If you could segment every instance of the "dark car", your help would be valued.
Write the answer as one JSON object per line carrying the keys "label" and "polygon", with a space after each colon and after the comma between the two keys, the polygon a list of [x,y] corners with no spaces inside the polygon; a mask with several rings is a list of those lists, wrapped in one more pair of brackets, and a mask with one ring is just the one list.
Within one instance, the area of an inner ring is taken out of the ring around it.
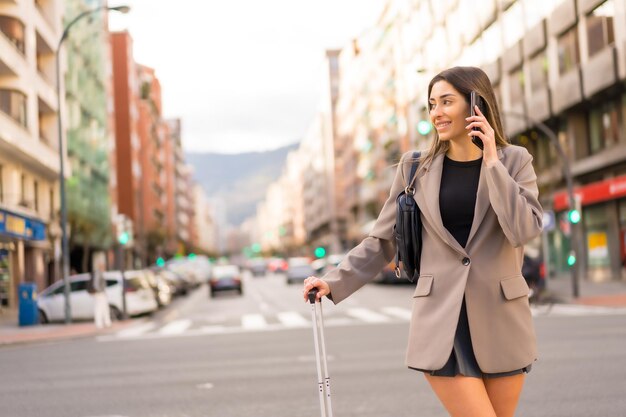
{"label": "dark car", "polygon": [[529,297],[531,301],[535,301],[538,299],[545,288],[545,270],[543,260],[539,257],[532,257],[527,254],[525,254],[523,259],[522,274],[526,281],[530,289]]}
{"label": "dark car", "polygon": [[287,271],[287,285],[295,282],[301,282],[305,279],[310,276],[315,275],[315,271],[311,265],[307,263],[308,264],[300,264],[290,265]]}
{"label": "dark car", "polygon": [[215,297],[217,292],[226,291],[236,291],[241,295],[243,292],[241,277],[241,272],[238,266],[234,265],[220,265],[218,266],[214,266],[211,272],[211,276],[209,281],[210,293],[210,297]]}

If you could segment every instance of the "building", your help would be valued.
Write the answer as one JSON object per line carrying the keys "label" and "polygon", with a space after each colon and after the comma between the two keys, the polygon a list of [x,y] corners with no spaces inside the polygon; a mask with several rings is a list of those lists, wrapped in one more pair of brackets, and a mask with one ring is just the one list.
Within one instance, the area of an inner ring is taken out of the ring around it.
{"label": "building", "polygon": [[62,32],[63,2],[54,0],[32,2],[0,2],[0,114],[0,309],[17,307],[17,288],[21,282],[35,282],[40,291],[60,275],[60,271],[59,180],[60,169],[57,124],[57,99],[55,77],[55,49]]}
{"label": "building", "polygon": [[[109,189],[110,179],[109,155],[113,138],[109,110],[111,74],[110,69],[110,45],[108,34],[107,13],[95,13],[90,22],[74,26],[70,35],[64,42],[67,59],[67,68],[65,74],[65,92],[66,114],[65,121],[68,159],[71,175],[66,182],[66,186],[70,256],[70,268],[78,273],[92,270],[91,260],[94,252],[109,250],[113,242],[111,222],[111,206]],[[93,2],[85,0],[67,0],[65,4],[65,24],[81,13],[94,7]]]}

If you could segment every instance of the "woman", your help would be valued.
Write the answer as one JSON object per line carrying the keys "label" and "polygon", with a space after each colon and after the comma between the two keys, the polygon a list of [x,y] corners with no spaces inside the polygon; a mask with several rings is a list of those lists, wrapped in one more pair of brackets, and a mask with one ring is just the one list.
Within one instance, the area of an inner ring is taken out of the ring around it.
{"label": "woman", "polygon": [[[490,81],[483,71],[474,67],[455,67],[444,71],[433,78],[428,87],[430,117],[437,134],[431,148],[421,156],[414,184],[416,190],[415,199],[421,211],[423,228],[420,276],[414,294],[406,362],[408,367],[422,372],[449,414],[454,417],[510,417],[514,415],[525,377],[536,357],[535,337],[528,299],[529,288],[521,274],[524,244],[542,232],[542,214],[531,156],[525,148],[509,145],[505,140],[498,107]],[[314,287],[319,289],[318,297],[326,295],[336,304],[370,281],[395,255],[393,232],[396,196],[404,189],[412,160],[410,152],[402,157],[389,196],[370,235],[349,253],[339,267],[321,278],[309,277],[304,281],[303,296]],[[475,90],[484,100],[484,113],[476,106],[476,116],[470,117],[469,95]],[[483,151],[470,140],[478,137],[483,143]]]}

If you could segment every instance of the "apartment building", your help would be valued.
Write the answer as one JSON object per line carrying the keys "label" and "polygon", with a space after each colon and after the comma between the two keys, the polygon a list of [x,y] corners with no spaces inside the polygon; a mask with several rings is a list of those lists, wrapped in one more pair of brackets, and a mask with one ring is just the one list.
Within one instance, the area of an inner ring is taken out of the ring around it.
{"label": "apartment building", "polygon": [[55,0],[0,2],[0,308],[17,308],[17,286],[23,282],[35,282],[40,290],[48,285],[55,277],[54,271],[58,269],[60,235],[58,209],[59,205],[59,194],[58,190],[60,166],[57,128],[57,99],[55,79],[55,49],[62,31],[63,2]]}
{"label": "apartment building", "polygon": [[[91,259],[96,251],[108,252],[113,242],[111,222],[110,180],[110,166],[109,155],[112,151],[113,134],[110,115],[111,69],[107,13],[94,13],[89,21],[73,26],[71,34],[64,42],[67,59],[67,67],[65,73],[65,87],[67,151],[71,174],[66,183],[70,256],[70,268],[78,273],[92,270]],[[66,0],[65,5],[65,25],[81,13],[93,8],[93,2],[85,0]]]}

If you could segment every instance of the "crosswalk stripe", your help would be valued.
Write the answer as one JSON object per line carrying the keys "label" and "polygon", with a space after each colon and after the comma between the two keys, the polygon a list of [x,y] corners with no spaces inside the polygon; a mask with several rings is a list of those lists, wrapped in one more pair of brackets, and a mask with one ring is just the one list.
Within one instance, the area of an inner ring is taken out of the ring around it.
{"label": "crosswalk stripe", "polygon": [[290,311],[286,312],[282,312],[277,314],[278,319],[281,323],[287,327],[305,327],[309,326],[309,321],[305,319],[302,315],[294,311]]}
{"label": "crosswalk stripe", "polygon": [[246,314],[241,317],[242,328],[247,329],[259,329],[266,328],[268,325],[263,315],[259,314]]}
{"label": "crosswalk stripe", "polygon": [[147,323],[145,324],[121,330],[115,334],[119,337],[122,338],[136,337],[146,333],[156,327],[156,323]]}
{"label": "crosswalk stripe", "polygon": [[177,320],[169,323],[160,329],[158,333],[164,335],[168,335],[181,334],[186,330],[192,325],[192,321],[189,319],[185,319],[181,320]]}
{"label": "crosswalk stripe", "polygon": [[390,321],[389,317],[368,309],[364,308],[352,308],[347,310],[347,314],[350,316],[369,323],[381,323]]}
{"label": "crosswalk stripe", "polygon": [[391,306],[389,307],[385,307],[380,310],[384,312],[384,313],[390,316],[398,318],[404,320],[410,320],[412,315],[411,311],[407,309]]}

